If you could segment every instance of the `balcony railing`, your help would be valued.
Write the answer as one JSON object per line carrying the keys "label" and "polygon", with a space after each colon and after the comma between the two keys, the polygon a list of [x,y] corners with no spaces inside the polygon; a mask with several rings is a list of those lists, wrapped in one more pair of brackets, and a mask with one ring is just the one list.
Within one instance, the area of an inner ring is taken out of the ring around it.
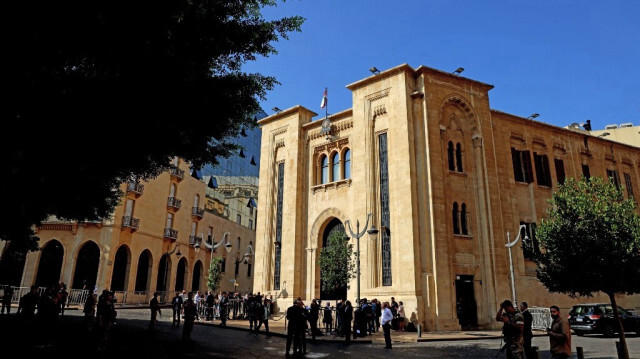
{"label": "balcony railing", "polygon": [[133,230],[137,230],[139,227],[139,219],[131,216],[123,216],[122,219],[122,226],[123,228],[127,227],[132,229]]}
{"label": "balcony railing", "polygon": [[128,194],[129,192],[139,195],[143,194],[144,189],[144,185],[141,184],[136,182],[128,182],[127,186],[127,190]]}
{"label": "balcony railing", "polygon": [[177,167],[173,166],[174,167],[171,167],[169,171],[171,176],[177,178],[178,180],[182,180],[184,177],[184,170],[182,170]]}
{"label": "balcony railing", "polygon": [[181,206],[181,200],[176,198],[177,197],[168,197],[167,206],[170,207],[177,209],[179,209]]}
{"label": "balcony railing", "polygon": [[203,218],[204,214],[204,208],[193,207],[192,210],[192,214],[194,217]]}
{"label": "balcony railing", "polygon": [[194,235],[190,235],[189,240],[189,245],[195,245],[197,243],[201,243],[202,241],[202,237]]}
{"label": "balcony railing", "polygon": [[177,240],[178,234],[178,230],[177,230],[170,228],[165,228],[164,231],[164,238],[172,239],[173,240]]}

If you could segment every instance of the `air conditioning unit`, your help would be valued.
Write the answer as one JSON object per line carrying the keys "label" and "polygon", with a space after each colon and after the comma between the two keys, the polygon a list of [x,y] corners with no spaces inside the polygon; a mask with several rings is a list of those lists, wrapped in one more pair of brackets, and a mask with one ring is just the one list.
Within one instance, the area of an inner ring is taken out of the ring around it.
{"label": "air conditioning unit", "polygon": [[607,130],[613,129],[617,129],[619,127],[615,124],[612,124],[608,125],[604,128]]}
{"label": "air conditioning unit", "polygon": [[622,123],[624,124],[620,124],[619,128],[620,126],[620,128],[633,127],[633,123]]}

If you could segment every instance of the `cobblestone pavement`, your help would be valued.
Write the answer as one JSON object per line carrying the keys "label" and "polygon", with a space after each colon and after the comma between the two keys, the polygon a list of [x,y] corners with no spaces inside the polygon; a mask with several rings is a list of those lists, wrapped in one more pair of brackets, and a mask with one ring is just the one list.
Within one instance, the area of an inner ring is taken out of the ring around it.
{"label": "cobblestone pavement", "polygon": [[[0,317],[0,336],[2,340],[3,354],[13,353],[42,355],[57,354],[79,356],[84,353],[94,358],[152,358],[156,359],[171,358],[284,358],[285,338],[274,336],[267,338],[263,335],[255,335],[244,331],[207,325],[195,325],[191,343],[185,343],[180,340],[183,326],[173,328],[168,307],[153,333],[147,330],[149,315],[149,309],[118,309],[118,317],[108,348],[101,352],[97,352],[95,336],[83,329],[81,311],[67,311],[65,318],[61,319],[55,328],[46,328],[36,323],[28,325],[13,318]],[[371,344],[354,344],[347,346],[341,343],[319,341],[315,344],[309,340],[306,358],[340,358],[347,355],[351,358],[388,358],[392,355],[400,355],[404,358],[495,358],[501,343],[500,339],[423,342],[394,342],[392,350],[384,350],[384,344],[374,340]],[[573,336],[573,348],[583,346],[586,358],[615,358],[615,339],[598,336],[582,337]],[[628,345],[632,358],[640,358],[640,336],[628,335]],[[541,359],[548,359],[548,337],[535,337],[533,343],[541,348]],[[504,353],[497,358],[505,358]]]}

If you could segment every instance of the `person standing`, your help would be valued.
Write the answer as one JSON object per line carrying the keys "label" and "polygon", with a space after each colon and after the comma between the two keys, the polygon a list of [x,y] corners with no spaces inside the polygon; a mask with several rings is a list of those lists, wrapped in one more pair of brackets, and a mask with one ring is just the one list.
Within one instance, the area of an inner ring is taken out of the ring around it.
{"label": "person standing", "polygon": [[392,349],[390,334],[391,328],[391,322],[393,318],[393,314],[391,310],[389,302],[384,302],[382,306],[382,313],[381,322],[383,330],[385,341],[385,349]]}
{"label": "person standing", "polygon": [[547,330],[550,342],[550,351],[553,359],[565,359],[571,357],[571,338],[570,327],[565,318],[561,317],[559,308],[554,305],[550,307],[551,316],[553,320],[551,328]]}
{"label": "person standing", "polygon": [[66,284],[63,282],[61,282],[58,287],[57,299],[58,311],[60,314],[60,316],[64,316],[64,312],[67,305],[68,293]]}
{"label": "person standing", "polygon": [[150,304],[151,316],[149,325],[149,329],[151,330],[155,330],[155,325],[157,322],[157,318],[158,314],[161,314],[161,310],[159,305],[158,298],[159,293],[158,292],[154,292],[153,298],[151,299]]}
{"label": "person standing", "polygon": [[193,329],[195,320],[198,319],[198,309],[196,304],[193,299],[193,293],[189,293],[188,298],[184,305],[184,325],[182,335],[182,341],[189,341],[191,340],[190,336]]}
{"label": "person standing", "polygon": [[342,323],[342,319],[344,312],[344,308],[345,302],[344,304],[344,299],[339,300],[341,301],[336,301],[336,329],[338,333],[339,334],[343,334],[343,330],[342,332],[343,327]]}
{"label": "person standing", "polygon": [[350,344],[351,332],[351,323],[353,319],[353,308],[350,301],[346,301],[343,308],[342,317],[342,330],[345,336],[345,344]]}
{"label": "person standing", "polygon": [[394,297],[391,297],[390,310],[391,308],[392,313],[394,318],[397,317],[397,310],[399,306],[397,302],[396,302]]}
{"label": "person standing", "polygon": [[[319,313],[320,307],[316,299],[313,299],[311,305],[310,304],[309,314],[308,318],[311,330],[312,338],[312,339],[315,344],[316,336],[317,334],[318,336],[318,331],[319,331],[317,326],[319,318]],[[320,335],[322,335],[321,332]]]}
{"label": "person standing", "polygon": [[532,315],[529,311],[527,302],[521,302],[519,306],[523,317],[524,322],[523,333],[523,350],[525,355],[527,359],[533,359],[534,355],[531,349],[531,343],[533,335],[532,332],[532,324],[533,320]]}
{"label": "person standing", "polygon": [[323,312],[323,322],[325,326],[325,331],[328,335],[329,334],[331,333],[333,328],[332,327],[333,321],[332,314],[332,310],[330,306],[330,302],[328,301],[327,300],[325,308]]}
{"label": "person standing", "polygon": [[405,322],[406,315],[405,312],[404,306],[402,301],[400,301],[399,304],[397,312],[398,324],[398,329],[400,332],[404,332]]}
{"label": "person standing", "polygon": [[524,320],[522,316],[514,307],[511,301],[506,300],[501,303],[500,308],[495,316],[497,321],[503,322],[503,332],[508,359],[524,359],[523,346],[523,334]]}
{"label": "person standing", "polygon": [[286,349],[285,356],[290,358],[290,350],[292,342],[294,343],[294,354],[296,353],[297,343],[297,327],[299,322],[298,318],[301,314],[299,309],[298,300],[294,300],[294,301],[292,306],[288,308],[286,312],[287,326]]}
{"label": "person standing", "polygon": [[221,323],[220,326],[222,327],[226,327],[226,324],[228,312],[229,299],[228,298],[228,294],[226,291],[222,293],[222,296],[219,303],[219,307]]}
{"label": "person standing", "polygon": [[94,320],[96,312],[97,299],[97,295],[93,293],[88,293],[87,300],[85,301],[83,310],[85,321],[85,327],[87,331],[91,331],[93,328]]}
{"label": "person standing", "polygon": [[10,310],[13,294],[13,290],[11,286],[10,285],[6,285],[4,289],[4,291],[2,301],[2,309],[1,314],[4,314],[6,308],[7,315],[8,314],[10,314]]}
{"label": "person standing", "polygon": [[38,293],[38,287],[34,285],[30,287],[30,292],[21,297],[19,304],[18,313],[22,314],[25,318],[30,319],[34,319],[36,309],[38,304],[40,300],[40,297]]}
{"label": "person standing", "polygon": [[172,305],[173,317],[172,326],[174,325],[178,327],[180,326],[180,320],[181,312],[183,305],[183,299],[179,292],[176,292],[175,296],[172,300],[171,305]]}

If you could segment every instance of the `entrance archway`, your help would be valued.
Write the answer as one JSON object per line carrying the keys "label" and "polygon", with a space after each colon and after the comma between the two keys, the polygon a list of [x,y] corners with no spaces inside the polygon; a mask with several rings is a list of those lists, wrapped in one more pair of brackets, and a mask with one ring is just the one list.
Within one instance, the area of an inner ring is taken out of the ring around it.
{"label": "entrance archway", "polygon": [[138,262],[136,274],[136,278],[135,291],[149,291],[149,287],[151,274],[152,264],[152,259],[151,254],[149,250],[144,250],[140,255]]}
{"label": "entrance archway", "polygon": [[[333,218],[326,226],[322,236],[322,249],[326,248],[329,242],[329,238],[334,235],[341,235],[346,242],[347,238],[345,231],[344,224],[337,218]],[[333,300],[340,299],[346,299],[347,295],[347,283],[344,283],[338,287],[331,289],[327,290],[323,289],[321,284],[321,299]],[[320,275],[320,283],[322,283],[322,270],[320,270],[321,274]],[[347,267],[347,263],[345,262],[343,267]]]}
{"label": "entrance archway", "polygon": [[169,275],[171,272],[171,261],[168,254],[164,254],[161,258],[159,263],[157,280],[156,287],[156,291],[166,291],[168,287],[169,279]]}
{"label": "entrance archway", "polygon": [[126,245],[122,245],[117,251],[115,257],[113,266],[113,270],[111,284],[111,290],[116,291],[123,291],[127,288],[128,276],[130,264],[130,257],[128,248]]}
{"label": "entrance archway", "polygon": [[186,266],[187,268],[187,262],[186,258],[182,257],[184,258],[180,259],[178,264],[176,276],[175,290],[178,291],[182,291],[184,288],[185,280],[187,273]]}
{"label": "entrance archway", "polygon": [[193,272],[193,276],[192,281],[191,290],[194,291],[200,290],[201,277],[203,268],[203,266],[202,262],[198,260],[194,266]]}
{"label": "entrance archway", "polygon": [[8,242],[0,260],[0,283],[1,283],[13,286],[20,286],[24,269],[26,258],[26,249],[19,249],[19,246]]}
{"label": "entrance archway", "polygon": [[51,285],[55,285],[59,283],[60,276],[64,255],[64,251],[61,243],[56,240],[51,240],[45,244],[44,248],[42,248],[38,268],[35,285],[41,287],[47,287]]}
{"label": "entrance archway", "polygon": [[96,282],[99,266],[100,250],[97,244],[91,241],[87,241],[82,247],[78,253],[73,279],[72,289],[94,289]]}

